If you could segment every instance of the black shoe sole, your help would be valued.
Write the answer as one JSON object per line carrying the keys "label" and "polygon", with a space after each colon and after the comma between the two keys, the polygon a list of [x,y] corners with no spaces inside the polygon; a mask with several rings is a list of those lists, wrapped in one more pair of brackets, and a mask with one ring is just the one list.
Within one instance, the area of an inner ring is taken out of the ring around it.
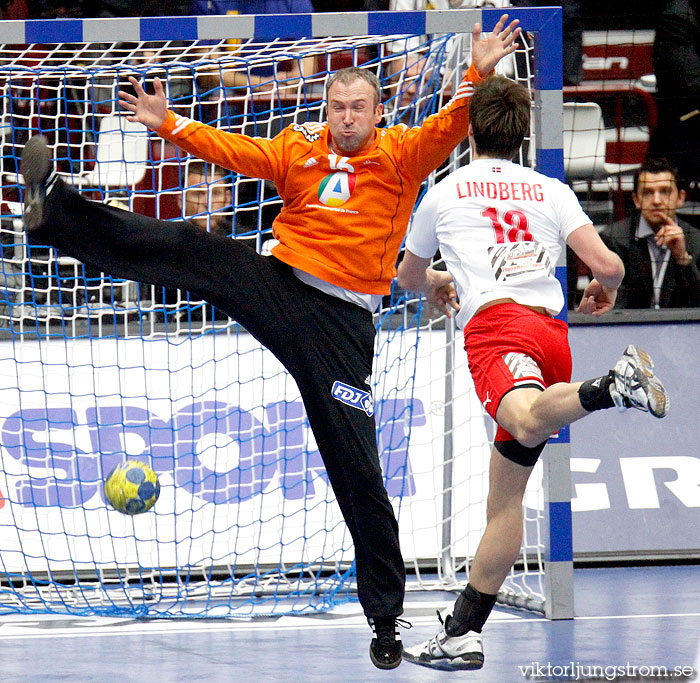
{"label": "black shoe sole", "polygon": [[46,196],[46,181],[51,171],[51,166],[46,137],[39,135],[29,139],[21,155],[20,172],[24,179],[25,188],[24,209],[24,229],[28,232],[35,230],[43,223],[44,203]]}
{"label": "black shoe sole", "polygon": [[402,658],[403,653],[401,650],[398,654],[398,656],[396,659],[389,662],[382,661],[377,659],[374,654],[370,646],[370,658],[375,667],[384,670],[389,670],[397,668],[401,664],[403,657]]}

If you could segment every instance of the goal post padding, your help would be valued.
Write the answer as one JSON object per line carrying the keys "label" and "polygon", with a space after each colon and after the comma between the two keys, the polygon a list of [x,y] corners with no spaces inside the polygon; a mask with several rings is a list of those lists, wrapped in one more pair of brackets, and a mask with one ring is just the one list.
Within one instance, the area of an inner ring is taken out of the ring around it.
{"label": "goal post padding", "polygon": [[[18,157],[30,134],[46,133],[59,173],[91,198],[167,219],[191,217],[208,230],[223,230],[262,251],[269,247],[270,223],[281,203],[274,187],[257,179],[200,168],[182,151],[120,117],[116,92],[131,77],[164,79],[171,105],[180,113],[226,129],[257,135],[272,135],[289,122],[324,121],[324,85],[330,71],[353,63],[379,75],[385,94],[385,123],[416,125],[447,102],[469,60],[470,32],[477,21],[490,32],[503,10],[471,10],[295,15],[12,21],[0,22],[2,193],[0,197],[3,278],[0,296],[0,400],[4,416],[0,429],[0,611],[197,616],[241,616],[323,610],[354,597],[353,547],[330,489],[295,384],[277,361],[234,323],[188,295],[110,278],[50,249],[28,246],[21,229]],[[388,490],[397,511],[411,589],[455,589],[464,583],[484,524],[491,425],[475,396],[464,354],[448,321],[429,321],[420,303],[395,289],[376,318],[378,330],[373,381],[380,453]],[[561,431],[539,465],[526,495],[523,553],[500,595],[502,603],[538,610],[553,618],[572,617],[572,565],[568,430]],[[552,176],[563,177],[561,118],[561,9],[507,9],[528,35],[505,72],[531,89],[533,100],[533,133],[518,159]],[[101,489],[107,472],[126,457],[147,460],[159,474],[163,493],[153,511],[130,519],[108,508]],[[469,159],[462,144],[426,182],[428,186]],[[204,192],[196,210],[186,200],[191,190]],[[565,283],[564,263],[556,271]]]}

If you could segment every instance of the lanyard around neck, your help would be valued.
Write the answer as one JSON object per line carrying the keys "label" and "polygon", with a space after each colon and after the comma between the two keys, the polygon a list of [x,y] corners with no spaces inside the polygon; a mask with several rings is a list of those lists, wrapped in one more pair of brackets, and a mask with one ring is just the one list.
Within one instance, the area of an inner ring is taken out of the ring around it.
{"label": "lanyard around neck", "polygon": [[[653,308],[660,309],[661,290],[671,254],[668,248],[662,249],[654,247],[651,242],[653,236],[647,237],[647,243],[651,264],[653,280]],[[663,258],[660,264],[657,260],[657,253],[663,253]]]}

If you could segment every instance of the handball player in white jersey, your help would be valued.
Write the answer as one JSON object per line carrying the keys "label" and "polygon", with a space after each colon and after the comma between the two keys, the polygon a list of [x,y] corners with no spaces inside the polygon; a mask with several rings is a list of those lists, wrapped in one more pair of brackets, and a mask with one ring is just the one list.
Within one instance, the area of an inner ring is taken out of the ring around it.
{"label": "handball player in white jersey", "polygon": [[[465,346],[478,397],[498,425],[491,457],[487,525],[469,572],[469,582],[453,606],[441,616],[442,630],[427,642],[404,649],[405,660],[438,669],[478,669],[484,664],[481,630],[496,600],[497,593],[519,553],[522,539],[522,500],[531,471],[547,441],[557,430],[593,411],[617,406],[621,411],[633,407],[663,418],[669,407],[669,396],[653,371],[649,354],[631,344],[607,375],[583,382],[571,383],[571,358],[566,323],[555,318],[566,302],[554,270],[566,242],[590,268],[594,277],[585,290],[578,312],[599,316],[612,309],[625,270],[620,258],[605,246],[569,186],[511,162],[529,129],[530,101],[527,89],[503,77],[495,75],[477,86],[470,102],[469,137],[473,161],[451,174],[426,194],[415,215],[407,238],[405,255],[397,273],[400,286],[425,294],[429,303],[446,313],[455,312],[458,326],[464,329]],[[438,248],[448,271],[437,271],[429,267]]]}

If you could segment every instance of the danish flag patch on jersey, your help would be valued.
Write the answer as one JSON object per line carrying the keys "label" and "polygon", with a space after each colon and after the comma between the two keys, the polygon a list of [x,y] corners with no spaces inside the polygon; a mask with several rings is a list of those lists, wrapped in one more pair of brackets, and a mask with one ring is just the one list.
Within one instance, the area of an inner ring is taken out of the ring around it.
{"label": "danish flag patch on jersey", "polygon": [[351,407],[361,410],[371,417],[374,413],[373,399],[371,393],[367,391],[361,390],[339,381],[335,381],[331,391],[333,398]]}

